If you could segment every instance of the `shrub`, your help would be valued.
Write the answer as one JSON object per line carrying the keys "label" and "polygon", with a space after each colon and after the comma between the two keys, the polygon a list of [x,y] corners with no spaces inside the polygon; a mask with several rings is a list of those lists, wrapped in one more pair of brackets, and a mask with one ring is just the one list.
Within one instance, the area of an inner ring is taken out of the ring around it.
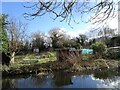
{"label": "shrub", "polygon": [[48,52],[48,54],[47,55],[51,57],[56,57],[56,53],[54,52]]}
{"label": "shrub", "polygon": [[110,43],[111,46],[120,46],[120,36],[114,36],[116,37],[112,37]]}
{"label": "shrub", "polygon": [[[120,57],[119,51],[118,53],[116,50],[116,53],[114,47],[113,49],[109,49],[109,47],[106,51],[106,57],[112,59],[119,59]],[[119,48],[118,50],[120,50]]]}
{"label": "shrub", "polygon": [[93,50],[94,55],[98,57],[97,58],[103,57],[104,55],[105,50],[106,46],[105,43],[101,42],[97,42],[95,43],[90,46]]}

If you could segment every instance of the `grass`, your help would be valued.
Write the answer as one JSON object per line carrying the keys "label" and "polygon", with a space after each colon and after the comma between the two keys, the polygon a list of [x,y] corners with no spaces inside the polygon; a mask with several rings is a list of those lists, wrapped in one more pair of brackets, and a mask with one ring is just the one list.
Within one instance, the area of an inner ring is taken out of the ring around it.
{"label": "grass", "polygon": [[[1,65],[0,71],[4,71],[6,72],[11,71],[9,72],[13,71],[15,73],[17,70],[17,73],[22,72],[29,72],[31,69],[31,71],[45,69],[50,70],[48,69],[53,70],[60,70],[69,69],[71,70],[70,71],[74,69],[79,70],[85,69],[88,68],[93,68],[95,67],[100,68],[98,67],[106,68],[108,64],[109,67],[113,67],[118,65],[119,62],[120,64],[120,61],[113,60],[97,59],[93,60],[94,58],[92,59],[90,58],[94,56],[89,55],[83,55],[82,58],[84,59],[80,60],[81,59],[77,57],[75,58],[76,57],[71,57],[70,60],[72,61],[67,60],[69,61],[65,61],[61,62],[56,60],[56,53],[54,52],[45,52],[47,53],[37,54],[33,54],[21,55],[14,57],[16,58],[15,63],[10,65],[9,67],[4,65],[3,66]],[[47,58],[37,58],[34,56],[38,55],[42,56],[40,55],[50,56]],[[28,58],[24,60],[25,57],[26,57]],[[70,69],[71,68],[73,67],[73,69]]]}
{"label": "grass", "polygon": [[[35,53],[23,55],[19,55],[15,56],[15,62],[16,63],[9,65],[9,67],[5,65],[1,65],[0,63],[0,71],[7,71],[12,69],[16,69],[20,68],[24,66],[34,65],[39,64],[47,63],[56,61],[56,53],[54,52],[43,52],[45,53],[41,53],[39,54]],[[49,58],[37,58],[34,56],[39,56],[37,55],[42,56],[49,56]]]}
{"label": "grass", "polygon": [[[47,58],[48,59],[38,59],[24,60],[19,61],[21,62],[16,62],[8,67],[11,69],[14,68],[15,69],[25,66],[33,65],[47,63],[56,61],[53,57],[52,60],[51,60]],[[4,68],[4,67],[3,66],[3,68]]]}
{"label": "grass", "polygon": [[[19,55],[15,56],[15,62],[19,63],[23,62],[22,63],[26,62],[35,63],[45,63],[49,61],[55,61],[56,59],[56,52],[43,52],[45,53],[42,53],[38,54],[40,53],[35,53],[23,55]],[[37,55],[38,57],[39,58],[36,57]],[[44,57],[44,58],[43,59],[43,57]]]}
{"label": "grass", "polygon": [[24,60],[18,63],[25,64],[37,64],[46,63],[50,61],[56,61],[55,58],[49,59],[50,58],[47,58],[43,59],[34,59],[28,60]]}

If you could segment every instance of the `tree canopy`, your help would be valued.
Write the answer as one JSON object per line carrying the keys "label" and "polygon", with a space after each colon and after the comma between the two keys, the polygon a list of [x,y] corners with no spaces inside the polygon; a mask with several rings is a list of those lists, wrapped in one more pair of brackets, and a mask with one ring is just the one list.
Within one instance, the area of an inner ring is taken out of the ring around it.
{"label": "tree canopy", "polygon": [[0,52],[7,52],[8,46],[8,41],[7,32],[6,31],[8,22],[7,21],[7,15],[1,14],[0,15],[0,23],[1,21],[0,26],[0,34],[1,32],[0,37],[0,44],[1,48],[0,46]]}

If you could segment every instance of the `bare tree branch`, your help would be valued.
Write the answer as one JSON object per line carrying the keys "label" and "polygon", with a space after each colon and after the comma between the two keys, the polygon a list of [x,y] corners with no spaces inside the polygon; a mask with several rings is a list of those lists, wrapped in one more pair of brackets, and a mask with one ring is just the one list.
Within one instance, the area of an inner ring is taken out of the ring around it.
{"label": "bare tree branch", "polygon": [[[82,19],[82,21],[86,23],[91,22],[94,24],[95,23],[101,23],[105,21],[110,17],[114,17],[115,7],[115,2],[106,0],[102,0],[98,2],[99,1],[93,2],[84,2],[86,1],[81,2],[77,0],[73,0],[69,1],[69,2],[65,0],[61,0],[61,2],[57,2],[57,0],[55,1],[47,2],[43,2],[40,0],[38,0],[38,2],[32,4],[34,5],[27,6],[23,6],[26,8],[31,9],[34,11],[32,12],[24,13],[25,18],[31,18],[33,19],[37,17],[38,16],[43,16],[48,13],[50,13],[56,16],[54,17],[50,17],[54,20],[60,17],[61,18],[60,22],[66,21],[68,24],[69,25],[71,26],[71,23],[72,19],[75,23],[77,22],[77,25]],[[85,14],[90,14],[90,16],[88,20],[86,21],[83,20],[85,16]],[[76,21],[75,18],[76,14],[80,16],[81,18],[81,20],[78,20]]]}

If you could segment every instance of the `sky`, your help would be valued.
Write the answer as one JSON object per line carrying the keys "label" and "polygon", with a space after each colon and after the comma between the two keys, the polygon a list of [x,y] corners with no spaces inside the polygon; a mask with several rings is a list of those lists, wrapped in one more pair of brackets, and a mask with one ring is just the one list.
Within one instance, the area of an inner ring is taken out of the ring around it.
{"label": "sky", "polygon": [[[27,33],[30,34],[34,32],[36,32],[40,31],[44,33],[48,33],[50,29],[55,28],[53,27],[58,27],[65,31],[66,31],[66,33],[73,37],[77,36],[79,34],[85,34],[89,32],[91,28],[91,27],[95,26],[90,23],[85,23],[81,22],[78,24],[77,24],[72,21],[71,20],[71,24],[73,28],[72,28],[67,24],[69,23],[64,22],[60,22],[60,19],[59,18],[55,20],[54,20],[51,18],[49,17],[52,15],[48,14],[44,16],[35,18],[36,19],[29,21],[31,20],[26,20],[23,15],[24,13],[28,12],[28,9],[23,7],[23,5],[26,5],[26,2],[2,2],[2,10],[0,10],[0,12],[4,14],[8,14],[9,16],[9,18],[16,18],[16,19],[26,23],[28,23],[28,28]],[[115,18],[111,21],[109,23],[110,26],[112,26],[112,28],[117,28],[118,24],[117,26],[117,17]],[[81,17],[77,16],[76,15],[76,19],[78,19]],[[86,14],[85,18],[89,17]]]}

